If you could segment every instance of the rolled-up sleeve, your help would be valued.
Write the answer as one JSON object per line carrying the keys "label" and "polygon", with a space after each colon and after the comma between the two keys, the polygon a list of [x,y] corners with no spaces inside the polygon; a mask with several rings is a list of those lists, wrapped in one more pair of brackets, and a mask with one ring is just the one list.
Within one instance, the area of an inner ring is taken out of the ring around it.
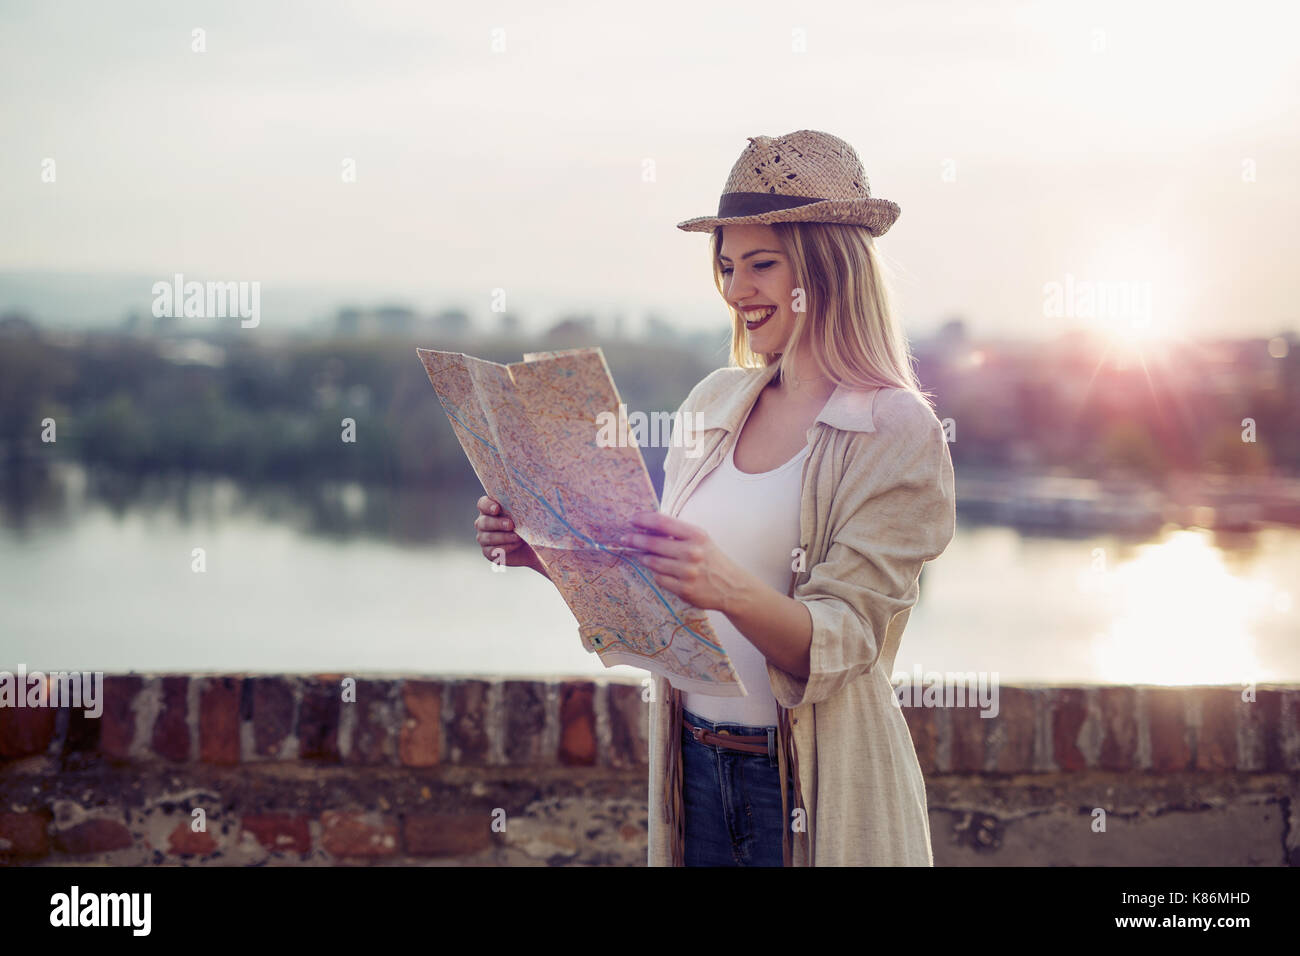
{"label": "rolled-up sleeve", "polygon": [[809,676],[805,679],[771,665],[769,671],[776,700],[786,708],[824,701],[875,666],[894,617],[916,604],[921,566],[944,551],[955,532],[955,494],[953,468],[941,424],[918,397],[903,400],[915,403],[885,430],[855,435],[852,454],[834,495],[830,513],[834,528],[825,559],[811,568],[807,579],[794,590],[794,597],[808,608],[812,621]]}

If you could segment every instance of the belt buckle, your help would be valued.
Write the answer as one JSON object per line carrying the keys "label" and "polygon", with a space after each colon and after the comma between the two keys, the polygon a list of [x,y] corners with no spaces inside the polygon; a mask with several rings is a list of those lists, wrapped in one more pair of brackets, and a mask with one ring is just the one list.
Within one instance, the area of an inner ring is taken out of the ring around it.
{"label": "belt buckle", "polygon": [[697,742],[701,742],[702,736],[705,731],[704,727],[695,726],[691,726],[691,732],[694,738]]}

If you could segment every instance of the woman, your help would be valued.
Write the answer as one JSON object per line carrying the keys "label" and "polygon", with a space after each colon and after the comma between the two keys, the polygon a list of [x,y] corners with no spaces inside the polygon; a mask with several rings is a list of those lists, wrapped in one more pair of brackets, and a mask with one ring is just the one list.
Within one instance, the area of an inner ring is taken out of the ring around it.
{"label": "woman", "polygon": [[[868,182],[852,146],[826,133],[803,130],[780,137],[752,137],[725,185],[717,215],[679,223],[684,231],[711,231],[715,283],[733,313],[732,367],[715,370],[694,388],[677,412],[703,415],[702,455],[686,456],[677,440],[668,449],[661,511],[633,518],[646,532],[629,537],[660,585],[703,610],[735,664],[748,696],[728,699],[680,691],[658,675],[653,678],[650,724],[649,864],[657,865],[933,865],[924,783],[908,729],[889,680],[924,562],[943,553],[955,527],[953,472],[943,432],[912,371],[905,339],[891,311],[873,243],[900,214],[896,204],[870,197]],[[486,497],[476,526],[485,555],[502,546],[520,564],[534,563]]]}

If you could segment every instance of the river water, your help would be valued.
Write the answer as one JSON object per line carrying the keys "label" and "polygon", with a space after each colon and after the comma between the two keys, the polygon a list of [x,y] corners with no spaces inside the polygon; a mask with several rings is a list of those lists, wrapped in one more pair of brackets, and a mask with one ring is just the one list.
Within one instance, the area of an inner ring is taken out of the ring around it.
{"label": "river water", "polygon": [[[239,672],[646,676],[630,666],[607,668],[581,648],[575,621],[552,585],[530,569],[494,572],[473,543],[474,492],[400,491],[349,484],[251,487],[225,479],[129,480],[63,464],[35,487],[7,488],[0,517],[0,669],[166,672]],[[1032,536],[1008,527],[977,525],[959,518],[957,535],[944,555],[928,567],[893,673],[986,672],[1005,682],[1214,683],[1300,681],[1300,529],[1276,527],[1234,536],[1169,526],[1149,538]]]}

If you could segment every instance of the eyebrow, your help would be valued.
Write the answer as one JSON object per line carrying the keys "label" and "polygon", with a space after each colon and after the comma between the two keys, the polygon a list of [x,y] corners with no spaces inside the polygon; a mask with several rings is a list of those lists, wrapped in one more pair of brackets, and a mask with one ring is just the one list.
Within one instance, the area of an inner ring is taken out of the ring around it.
{"label": "eyebrow", "polygon": [[[743,260],[760,253],[767,253],[782,254],[781,251],[768,249],[755,249],[742,255],[741,258]],[[732,261],[729,257],[720,254],[718,258],[728,261]]]}

